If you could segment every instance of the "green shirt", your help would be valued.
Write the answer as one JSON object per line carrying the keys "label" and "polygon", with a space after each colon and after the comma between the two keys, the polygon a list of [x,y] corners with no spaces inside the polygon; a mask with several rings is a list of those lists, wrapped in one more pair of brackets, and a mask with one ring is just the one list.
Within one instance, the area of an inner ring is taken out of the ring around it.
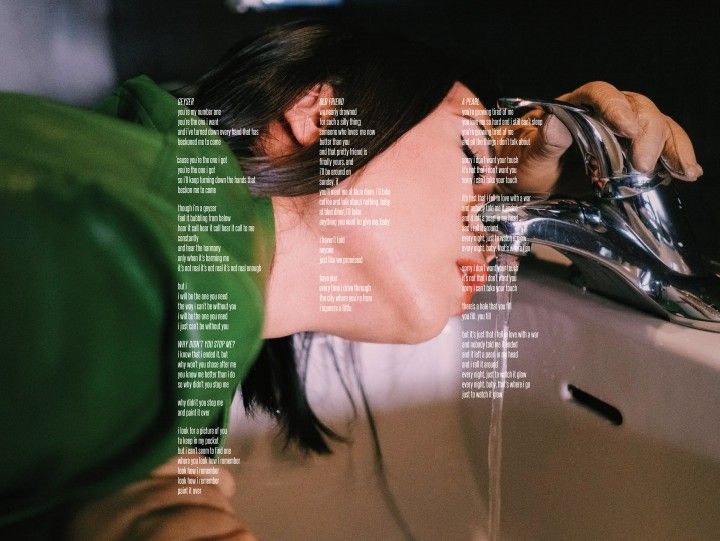
{"label": "green shirt", "polygon": [[[261,265],[262,272],[183,272],[178,267],[178,157],[195,155],[198,149],[178,145],[178,101],[144,76],[124,83],[96,112],[84,111],[40,98],[0,92],[0,383],[0,530],[15,522],[15,536],[46,538],[42,533],[62,506],[107,493],[144,476],[177,452],[178,400],[211,396],[229,401],[256,357],[262,343],[264,288],[274,249],[274,225],[270,199],[252,197],[246,184],[219,185],[215,194],[194,196],[193,203],[214,205],[234,223],[255,225],[255,233],[200,233],[200,243],[220,245],[232,264]],[[177,341],[227,339],[227,331],[179,331],[178,283],[189,292],[226,292],[237,307],[228,320],[235,344],[229,351],[238,368],[229,389],[203,392],[177,388]],[[227,144],[203,148],[204,156],[228,157],[226,165],[217,165],[216,176],[243,176]],[[182,420],[183,425],[227,424],[228,406],[201,420]]]}

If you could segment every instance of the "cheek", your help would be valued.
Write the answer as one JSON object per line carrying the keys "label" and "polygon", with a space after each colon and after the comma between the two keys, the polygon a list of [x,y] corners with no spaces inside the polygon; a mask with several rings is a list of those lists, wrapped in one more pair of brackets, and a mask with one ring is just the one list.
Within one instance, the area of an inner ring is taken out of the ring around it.
{"label": "cheek", "polygon": [[444,151],[420,155],[416,153],[412,159],[398,160],[378,174],[369,169],[357,186],[378,187],[390,187],[390,206],[384,209],[371,209],[365,212],[369,217],[388,218],[391,224],[384,228],[367,228],[350,232],[352,243],[361,249],[365,256],[366,269],[371,272],[376,298],[391,310],[397,309],[396,320],[402,327],[408,342],[428,339],[440,332],[451,314],[456,312],[460,302],[461,288],[456,262],[461,255],[463,196],[472,196],[472,184],[461,184],[461,153],[453,147]]}
{"label": "cheek", "polygon": [[362,255],[364,262],[362,266],[363,279],[372,285],[374,296],[372,306],[366,306],[366,312],[383,331],[390,341],[417,342],[431,338],[440,332],[450,317],[459,311],[463,297],[463,288],[457,264],[458,260],[467,257],[463,252],[463,208],[474,199],[470,174],[467,183],[463,183],[463,153],[460,143],[460,120],[441,112],[432,114],[350,180],[347,185],[357,189],[368,188],[376,192],[389,188],[389,207],[362,207],[363,218],[390,221],[387,227],[374,226],[349,228],[343,232],[348,239],[346,247],[354,255]]}

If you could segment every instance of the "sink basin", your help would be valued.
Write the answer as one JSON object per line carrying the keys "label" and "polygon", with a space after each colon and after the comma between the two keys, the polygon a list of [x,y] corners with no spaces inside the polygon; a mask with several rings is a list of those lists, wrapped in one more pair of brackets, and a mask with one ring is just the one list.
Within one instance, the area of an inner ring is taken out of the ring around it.
{"label": "sink basin", "polygon": [[[531,388],[505,391],[503,428],[501,540],[569,539],[717,539],[720,526],[720,335],[678,326],[585,291],[569,283],[570,270],[562,264],[523,259],[509,329],[538,331],[539,339],[520,340],[517,359],[510,359],[508,369],[525,371]],[[339,363],[361,412],[355,418],[326,347],[330,344],[342,352],[345,342],[322,336],[316,342],[308,380],[310,399],[323,419],[353,440],[351,445],[337,444],[335,455],[308,459],[284,450],[266,418],[248,419],[237,407],[233,413],[230,445],[243,462],[235,468],[238,514],[260,538],[284,540],[404,539],[402,521],[415,539],[486,539],[488,476],[487,444],[491,400],[484,399],[461,400],[460,338],[462,329],[494,329],[494,322],[454,319],[435,340],[415,346],[357,344],[358,366],[377,425],[392,502],[382,495],[366,418],[347,363],[341,358]],[[494,294],[482,293],[475,300],[495,300]]]}
{"label": "sink basin", "polygon": [[[536,261],[521,264],[519,285],[510,320],[510,328],[539,330],[539,339],[519,342],[519,359],[509,361],[509,368],[527,371],[531,389],[507,391],[504,397],[502,499],[502,539],[716,539],[720,528],[720,349],[720,335],[676,325],[589,293],[569,284],[569,268]],[[486,460],[470,451],[486,445],[490,408],[464,402],[462,410],[468,454],[474,458],[479,484],[487,483]],[[620,412],[622,423],[605,408],[589,407],[578,389]]]}

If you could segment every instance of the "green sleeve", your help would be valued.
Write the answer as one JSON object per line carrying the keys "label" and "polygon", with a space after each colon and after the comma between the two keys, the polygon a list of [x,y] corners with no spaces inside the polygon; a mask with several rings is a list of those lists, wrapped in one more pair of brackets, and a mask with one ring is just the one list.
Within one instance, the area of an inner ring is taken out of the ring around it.
{"label": "green sleeve", "polygon": [[41,176],[29,170],[6,165],[0,190],[0,229],[3,233],[0,283],[4,289],[0,297],[2,360],[0,364],[0,449],[1,525],[43,511],[69,498],[84,498],[111,490],[140,477],[174,453],[173,443],[166,434],[176,425],[172,365],[157,361],[168,356],[169,316],[173,316],[168,282],[157,259],[158,247],[130,213],[94,185],[79,185]]}
{"label": "green sleeve", "polygon": [[[274,248],[274,224],[270,200],[251,196],[246,185],[222,185],[213,193],[196,199],[197,204],[213,204],[234,223],[255,225],[255,235],[207,232],[198,234],[198,243],[221,245],[232,266],[262,266],[261,273],[193,272],[177,268],[177,158],[195,150],[179,146],[171,129],[177,117],[177,101],[144,77],[124,84],[102,114],[82,111],[39,98],[0,93],[0,268],[0,514],[0,538],[41,538],[41,516],[71,502],[107,493],[142,477],[177,452],[178,401],[211,398],[225,401],[207,417],[182,420],[199,428],[220,423],[226,427],[230,400],[261,348],[264,289]],[[209,344],[228,338],[228,331],[179,329],[178,283],[189,293],[225,292],[236,308],[227,321],[233,341],[228,358],[237,366],[227,388],[207,390],[178,388],[178,343]],[[229,178],[243,175],[226,144],[213,146],[217,155],[228,158],[216,174]],[[25,519],[28,529],[20,535],[4,536],[5,526]]]}

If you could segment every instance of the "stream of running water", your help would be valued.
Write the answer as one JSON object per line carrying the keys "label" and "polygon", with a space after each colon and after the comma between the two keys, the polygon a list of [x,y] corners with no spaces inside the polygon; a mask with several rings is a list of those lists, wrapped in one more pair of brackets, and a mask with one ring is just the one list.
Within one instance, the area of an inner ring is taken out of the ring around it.
{"label": "stream of running water", "polygon": [[[498,365],[493,374],[492,383],[493,387],[492,391],[491,414],[488,442],[488,469],[489,473],[488,496],[488,536],[490,541],[497,541],[500,527],[501,499],[502,445],[502,425],[504,390],[507,371],[508,351],[508,337],[512,292],[505,288],[498,288],[496,295],[498,311],[495,317],[495,341],[500,338],[501,346],[495,349],[495,357],[498,361]],[[504,253],[498,253],[496,261],[498,278],[504,274],[504,279],[496,283],[505,285],[514,284],[519,257]]]}

